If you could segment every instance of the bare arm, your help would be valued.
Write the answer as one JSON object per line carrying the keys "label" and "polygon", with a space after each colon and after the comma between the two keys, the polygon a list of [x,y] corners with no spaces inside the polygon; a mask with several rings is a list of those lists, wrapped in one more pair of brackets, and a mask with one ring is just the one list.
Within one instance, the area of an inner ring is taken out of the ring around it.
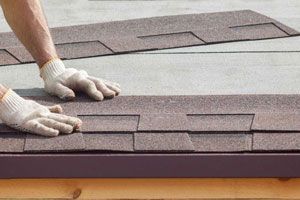
{"label": "bare arm", "polygon": [[10,26],[19,39],[30,53],[36,61],[40,67],[48,61],[57,56],[57,55],[47,23],[39,0],[0,0],[0,3],[7,21]]}

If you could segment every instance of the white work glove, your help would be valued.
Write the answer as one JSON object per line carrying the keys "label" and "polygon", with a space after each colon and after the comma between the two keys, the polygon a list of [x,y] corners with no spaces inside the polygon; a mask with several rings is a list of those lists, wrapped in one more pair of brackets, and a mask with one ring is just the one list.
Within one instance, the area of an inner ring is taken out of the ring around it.
{"label": "white work glove", "polygon": [[69,134],[80,127],[82,123],[80,119],[60,114],[57,114],[62,112],[62,108],[58,105],[56,105],[49,107],[41,105],[31,100],[27,100],[21,97],[13,91],[9,89],[0,102],[0,119],[7,125],[18,130],[35,134],[46,136],[56,136],[62,133]]}
{"label": "white work glove", "polygon": [[102,100],[106,97],[111,98],[118,95],[120,92],[120,85],[109,81],[100,79],[95,77],[89,76],[86,71],[82,70],[78,70],[73,68],[65,68],[64,64],[60,59],[56,58],[51,60],[44,65],[40,70],[40,74],[44,81],[45,91],[52,95],[58,96],[60,98],[66,100],[71,100],[75,98],[75,93],[73,92],[80,91],[86,93],[92,98],[96,100]]}

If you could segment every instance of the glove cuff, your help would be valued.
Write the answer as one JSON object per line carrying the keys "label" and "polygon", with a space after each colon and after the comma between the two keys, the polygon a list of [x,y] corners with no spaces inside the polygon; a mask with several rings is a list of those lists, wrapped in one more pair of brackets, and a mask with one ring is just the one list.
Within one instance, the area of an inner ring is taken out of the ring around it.
{"label": "glove cuff", "polygon": [[52,80],[56,77],[63,73],[65,71],[65,67],[63,62],[58,58],[53,58],[55,59],[52,59],[43,65],[40,69],[40,75],[43,79],[46,82]]}
{"label": "glove cuff", "polygon": [[19,110],[23,107],[26,100],[21,97],[11,89],[9,89],[3,97],[1,101],[0,102],[0,118],[2,119],[6,117],[4,116],[10,115],[10,114],[15,112]]}

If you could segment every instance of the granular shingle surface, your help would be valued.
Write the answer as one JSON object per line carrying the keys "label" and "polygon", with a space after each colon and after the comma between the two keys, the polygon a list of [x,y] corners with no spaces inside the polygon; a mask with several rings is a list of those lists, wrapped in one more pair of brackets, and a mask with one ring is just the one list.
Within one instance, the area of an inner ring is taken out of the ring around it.
{"label": "granular shingle surface", "polygon": [[117,133],[113,134],[103,133],[98,134],[83,134],[84,139],[86,146],[85,150],[93,150],[114,151],[122,151],[129,152],[133,151],[133,134],[129,134],[123,133],[121,134]]}
{"label": "granular shingle surface", "polygon": [[60,135],[56,137],[46,137],[28,134],[26,138],[25,143],[24,151],[29,152],[52,152],[67,151],[65,152],[72,151],[77,151],[85,149],[85,145],[82,134],[80,133],[72,133],[74,134],[64,135]]}
{"label": "granular shingle surface", "polygon": [[60,44],[56,45],[57,50],[60,57],[66,59],[89,57],[100,55],[107,55],[112,54],[114,53],[98,41],[92,41],[90,42],[80,42],[74,43]]}
{"label": "granular shingle surface", "polygon": [[233,134],[210,134],[204,133],[206,134],[190,134],[191,140],[194,145],[195,149],[195,151],[200,152],[244,152],[251,151],[252,149],[252,135],[250,134],[237,133]]}
{"label": "granular shingle surface", "polygon": [[233,115],[219,115],[213,114],[215,115],[189,115],[188,118],[190,125],[190,131],[250,131],[253,118],[253,115],[241,115],[237,114]]}
{"label": "granular shingle surface", "polygon": [[300,132],[296,132],[298,133],[254,133],[253,136],[253,150],[256,151],[299,151],[300,149]]}
{"label": "granular shingle surface", "polygon": [[254,118],[253,124],[252,127],[253,130],[270,131],[296,131],[300,132],[300,114],[288,113],[257,113]]}
{"label": "granular shingle surface", "polygon": [[186,130],[187,132],[188,126],[187,118],[185,114],[141,114],[139,122],[138,130],[141,131],[182,131]]}
{"label": "granular shingle surface", "polygon": [[129,115],[98,115],[93,116],[78,116],[83,122],[82,129],[81,127],[82,132],[133,132],[137,131],[138,122],[139,120],[139,116]]}
{"label": "granular shingle surface", "polygon": [[21,133],[1,133],[0,136],[0,151],[3,152],[9,153],[18,152],[23,152],[25,139],[25,134]]}
{"label": "granular shingle surface", "polygon": [[[221,42],[226,42],[250,40],[287,37],[299,35],[298,31],[286,26],[275,20],[253,11],[249,10],[182,15],[167,16],[117,21],[102,23],[55,28],[51,29],[54,41],[62,57],[68,59],[83,57],[99,56],[111,54],[160,49],[198,45],[203,45]],[[0,51],[6,50],[23,63],[33,61],[31,57],[20,44],[12,33],[0,33]],[[1,60],[1,65],[17,64],[13,58],[2,52],[0,56],[6,58]]]}
{"label": "granular shingle surface", "polygon": [[188,134],[189,133],[135,133],[134,136],[134,149],[137,151],[154,151],[152,152],[159,151],[167,151],[172,152],[174,151],[179,152],[194,151],[194,147],[192,143]]}

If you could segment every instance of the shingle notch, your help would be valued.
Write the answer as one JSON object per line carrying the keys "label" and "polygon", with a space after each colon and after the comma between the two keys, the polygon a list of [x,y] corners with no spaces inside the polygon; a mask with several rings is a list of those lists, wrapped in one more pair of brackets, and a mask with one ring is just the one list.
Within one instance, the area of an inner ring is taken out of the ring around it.
{"label": "shingle notch", "polygon": [[287,151],[300,150],[300,132],[296,133],[254,133],[253,136],[253,150],[256,151]]}
{"label": "shingle notch", "polygon": [[21,133],[1,133],[0,136],[0,152],[12,152],[10,153],[17,152],[23,152],[25,139],[25,134]]}
{"label": "shingle notch", "polygon": [[83,132],[97,132],[95,133],[102,132],[133,132],[137,131],[139,116],[137,115],[81,115],[77,116],[83,121],[83,124],[81,130]]}
{"label": "shingle notch", "polygon": [[133,133],[128,134],[124,133],[120,134],[108,134],[102,133],[104,134],[99,133],[95,134],[89,134],[85,133],[87,134],[83,134],[83,137],[86,145],[86,149],[84,150],[88,150],[109,151],[123,151],[127,152],[129,151],[133,151]]}
{"label": "shingle notch", "polygon": [[142,114],[141,113],[139,122],[138,131],[187,131],[188,127],[187,119],[186,114],[166,114],[162,113],[164,114]]}
{"label": "shingle notch", "polygon": [[250,131],[254,115],[252,114],[191,114],[193,115],[188,115],[187,118],[189,122],[189,130],[193,132],[206,131],[204,132],[211,131],[215,132],[220,131],[239,131],[237,132],[246,131]]}
{"label": "shingle notch", "polygon": [[60,135],[56,137],[45,137],[36,135],[28,134],[27,135],[25,142],[25,146],[24,151],[31,152],[48,152],[69,151],[76,151],[85,149],[85,145],[82,134],[80,133],[72,133],[74,134],[64,135]]}
{"label": "shingle notch", "polygon": [[300,114],[292,113],[256,113],[253,122],[252,127],[251,129],[255,131],[300,131]]}
{"label": "shingle notch", "polygon": [[188,133],[183,132],[179,133],[152,133],[144,132],[146,133],[139,132],[134,134],[134,147],[135,151],[142,151],[155,152],[159,151],[176,152],[187,152],[194,151],[194,147],[192,143],[188,134]]}
{"label": "shingle notch", "polygon": [[252,134],[239,133],[229,134],[221,134],[207,133],[205,134],[190,134],[191,140],[195,148],[195,151],[200,152],[238,152],[251,151],[252,149]]}

